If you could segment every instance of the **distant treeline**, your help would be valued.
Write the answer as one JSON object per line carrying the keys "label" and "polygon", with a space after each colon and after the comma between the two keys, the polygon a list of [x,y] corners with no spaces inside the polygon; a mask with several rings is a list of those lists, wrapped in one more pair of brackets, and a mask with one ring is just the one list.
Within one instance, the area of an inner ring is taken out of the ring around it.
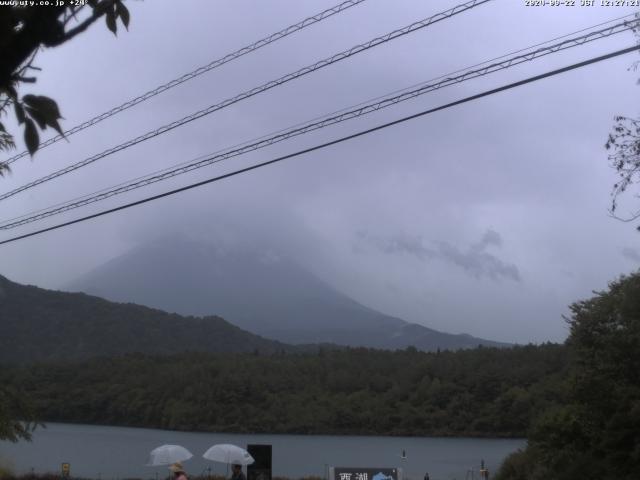
{"label": "distant treeline", "polygon": [[540,346],[523,346],[507,349],[483,348],[453,352],[424,353],[412,348],[395,352],[366,349],[322,350],[314,354],[278,354],[266,355],[186,353],[167,357],[133,354],[118,358],[104,358],[75,363],[4,367],[0,372],[0,383],[20,389],[33,403],[41,420],[158,428],[190,431],[448,436],[524,437],[534,417],[559,402],[567,363],[567,347],[546,343]]}

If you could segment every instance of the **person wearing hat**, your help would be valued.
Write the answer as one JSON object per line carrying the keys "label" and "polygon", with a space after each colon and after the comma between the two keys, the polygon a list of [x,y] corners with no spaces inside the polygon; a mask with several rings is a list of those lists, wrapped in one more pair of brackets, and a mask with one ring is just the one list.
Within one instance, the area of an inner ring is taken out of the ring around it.
{"label": "person wearing hat", "polygon": [[232,471],[231,480],[246,480],[246,478],[243,472],[242,471],[242,466],[239,464],[233,464],[232,467]]}
{"label": "person wearing hat", "polygon": [[188,480],[184,469],[181,463],[177,462],[169,466],[169,470],[173,473],[173,480]]}

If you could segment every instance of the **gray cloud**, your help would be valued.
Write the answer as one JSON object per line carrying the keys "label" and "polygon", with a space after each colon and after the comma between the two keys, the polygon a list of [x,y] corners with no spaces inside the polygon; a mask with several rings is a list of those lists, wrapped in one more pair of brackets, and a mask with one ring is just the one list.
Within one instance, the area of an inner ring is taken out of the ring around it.
{"label": "gray cloud", "polygon": [[[422,261],[434,259],[439,259],[457,266],[476,278],[486,277],[494,280],[507,279],[520,282],[521,276],[518,267],[513,264],[505,262],[486,250],[490,247],[502,247],[502,239],[498,232],[490,229],[485,232],[480,240],[463,251],[454,245],[445,241],[431,242],[435,247],[426,246],[422,237],[401,234],[389,237],[374,236],[362,231],[357,232],[358,243],[365,243],[372,246],[384,254],[407,254],[415,257]],[[361,247],[357,247],[357,251],[362,251]]]}
{"label": "gray cloud", "polygon": [[621,250],[622,254],[624,257],[636,262],[640,263],[640,253],[635,249],[630,247],[626,247]]}
{"label": "gray cloud", "polygon": [[472,250],[480,251],[484,251],[486,247],[491,246],[495,246],[499,247],[502,246],[502,239],[498,232],[488,228],[479,242],[471,246]]}
{"label": "gray cloud", "polygon": [[412,255],[421,260],[437,257],[439,252],[424,246],[421,236],[398,235],[385,238],[371,235],[364,231],[357,231],[356,236],[359,241],[356,245],[356,251],[361,251],[360,244],[364,242],[376,248],[383,253],[388,254],[407,254]]}
{"label": "gray cloud", "polygon": [[443,258],[462,268],[473,276],[477,278],[487,277],[496,280],[503,278],[519,281],[521,280],[520,274],[518,268],[513,264],[506,263],[494,255],[482,250],[479,243],[472,246],[465,252],[445,242],[439,242],[439,252]]}

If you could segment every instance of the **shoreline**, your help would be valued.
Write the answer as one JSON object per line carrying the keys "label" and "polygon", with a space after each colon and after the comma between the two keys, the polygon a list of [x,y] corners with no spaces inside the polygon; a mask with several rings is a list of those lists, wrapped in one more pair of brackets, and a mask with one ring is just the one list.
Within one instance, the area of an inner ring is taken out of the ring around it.
{"label": "shoreline", "polygon": [[[33,471],[40,477],[32,480],[48,480],[43,473],[53,474],[50,480],[58,480],[62,463],[69,463],[72,478],[79,479],[113,480],[136,479],[166,480],[167,466],[148,467],[149,452],[163,444],[182,445],[194,456],[184,464],[190,479],[210,471],[213,477],[226,475],[226,465],[207,461],[201,455],[214,444],[227,443],[238,445],[244,448],[253,444],[272,445],[272,470],[274,477],[292,480],[311,477],[324,478],[327,465],[360,468],[403,468],[405,480],[421,480],[427,470],[432,479],[447,478],[463,478],[466,471],[472,467],[477,469],[482,458],[494,472],[509,454],[525,447],[525,440],[433,437],[346,436],[326,435],[211,434],[124,427],[49,423],[48,428],[35,431],[33,442],[0,442],[0,466],[4,466],[22,480],[29,480],[28,474]],[[406,458],[401,454],[406,450]]]}
{"label": "shoreline", "polygon": [[416,439],[420,438],[431,439],[459,439],[482,440],[519,440],[526,441],[528,437],[517,435],[458,435],[436,434],[415,435],[403,433],[355,433],[333,432],[302,432],[232,431],[218,430],[214,431],[202,430],[185,430],[165,429],[160,427],[118,424],[110,424],[64,421],[46,421],[44,420],[40,423],[45,426],[38,426],[34,432],[35,434],[38,430],[46,429],[46,425],[67,425],[79,427],[123,428],[141,430],[150,430],[158,432],[203,434],[220,435],[227,435],[276,436],[330,437],[358,437],[369,438],[376,437],[399,438]]}

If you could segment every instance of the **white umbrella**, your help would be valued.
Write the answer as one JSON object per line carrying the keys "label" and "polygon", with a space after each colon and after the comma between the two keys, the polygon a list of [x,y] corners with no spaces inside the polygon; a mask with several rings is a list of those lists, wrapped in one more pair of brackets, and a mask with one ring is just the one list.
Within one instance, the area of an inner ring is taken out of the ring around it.
{"label": "white umbrella", "polygon": [[229,444],[218,444],[212,446],[203,454],[203,458],[214,461],[229,464],[248,465],[254,463],[253,457],[245,450],[237,446]]}
{"label": "white umbrella", "polygon": [[194,456],[185,448],[178,445],[163,445],[151,451],[147,466],[152,466],[169,465],[177,462],[181,462],[191,458]]}

